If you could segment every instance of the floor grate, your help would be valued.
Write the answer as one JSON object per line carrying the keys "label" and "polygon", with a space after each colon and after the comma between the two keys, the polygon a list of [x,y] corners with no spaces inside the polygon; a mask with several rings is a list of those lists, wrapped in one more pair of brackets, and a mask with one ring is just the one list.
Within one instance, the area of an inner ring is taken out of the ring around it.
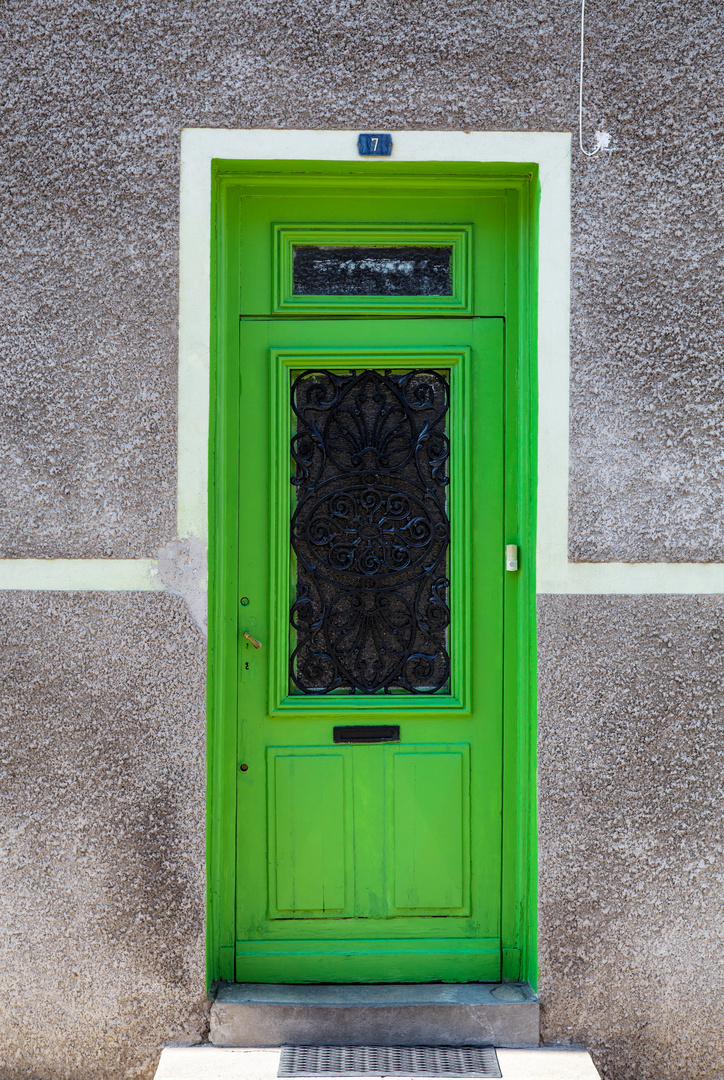
{"label": "floor grate", "polygon": [[285,1046],[281,1048],[278,1077],[329,1076],[468,1077],[501,1078],[495,1047],[405,1046],[304,1046]]}

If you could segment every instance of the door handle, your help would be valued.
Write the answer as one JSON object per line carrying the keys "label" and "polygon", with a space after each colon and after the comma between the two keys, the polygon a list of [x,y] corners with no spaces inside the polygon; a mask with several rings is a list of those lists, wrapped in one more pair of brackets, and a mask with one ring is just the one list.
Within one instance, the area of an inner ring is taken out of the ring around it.
{"label": "door handle", "polygon": [[256,649],[260,649],[263,645],[256,639],[247,632],[243,632],[243,637],[249,641]]}

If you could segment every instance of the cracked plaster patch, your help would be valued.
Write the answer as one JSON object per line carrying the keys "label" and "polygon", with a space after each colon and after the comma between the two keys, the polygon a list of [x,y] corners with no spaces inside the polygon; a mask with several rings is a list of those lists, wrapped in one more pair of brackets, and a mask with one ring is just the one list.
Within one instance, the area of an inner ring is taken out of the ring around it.
{"label": "cracked plaster patch", "polygon": [[208,575],[207,564],[207,547],[205,541],[190,537],[189,539],[173,539],[158,550],[158,576],[166,591],[184,600],[195,623],[202,634],[206,638],[208,617],[207,588]]}

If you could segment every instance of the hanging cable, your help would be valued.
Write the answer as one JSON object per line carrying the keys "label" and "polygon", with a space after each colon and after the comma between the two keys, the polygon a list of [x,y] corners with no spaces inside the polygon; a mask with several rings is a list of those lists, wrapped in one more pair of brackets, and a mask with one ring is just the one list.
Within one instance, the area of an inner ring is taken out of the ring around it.
{"label": "hanging cable", "polygon": [[581,153],[590,157],[594,156],[602,149],[607,148],[610,142],[610,135],[606,132],[596,131],[596,147],[588,152],[583,145],[583,97],[584,53],[585,9],[585,0],[581,0],[580,56],[579,83],[579,145]]}

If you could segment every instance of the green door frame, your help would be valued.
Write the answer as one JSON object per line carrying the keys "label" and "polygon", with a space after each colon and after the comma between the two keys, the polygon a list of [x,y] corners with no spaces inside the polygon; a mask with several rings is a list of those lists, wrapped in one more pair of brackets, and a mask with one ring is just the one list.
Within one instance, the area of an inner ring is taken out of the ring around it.
{"label": "green door frame", "polygon": [[236,356],[239,324],[238,225],[230,211],[230,193],[246,183],[290,183],[313,186],[322,179],[363,177],[377,189],[394,191],[396,185],[424,181],[425,186],[504,194],[506,201],[506,494],[506,539],[520,548],[520,571],[505,575],[502,894],[502,979],[537,984],[537,846],[535,764],[536,726],[535,541],[536,447],[537,443],[536,326],[538,170],[535,164],[348,162],[214,160],[212,164],[211,247],[211,358],[209,467],[209,625],[207,783],[207,983],[234,981],[237,748],[236,639],[239,631],[235,508],[221,499],[219,477],[238,477],[240,460],[225,432],[232,427],[238,400],[238,372],[230,359]]}

